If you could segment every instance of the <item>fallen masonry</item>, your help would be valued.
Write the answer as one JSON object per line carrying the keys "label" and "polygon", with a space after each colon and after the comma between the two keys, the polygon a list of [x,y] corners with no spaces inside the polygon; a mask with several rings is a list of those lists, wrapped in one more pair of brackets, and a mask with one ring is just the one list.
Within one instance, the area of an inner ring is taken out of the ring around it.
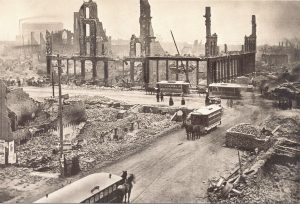
{"label": "fallen masonry", "polygon": [[[171,131],[179,126],[176,122],[172,122],[169,114],[165,115],[149,113],[143,113],[142,108],[135,106],[131,106],[101,97],[87,97],[83,100],[78,97],[74,100],[75,97],[66,101],[67,105],[64,106],[64,135],[68,135],[68,139],[71,142],[72,150],[65,153],[66,158],[78,157],[80,170],[85,171],[90,170],[93,166],[98,165],[105,161],[111,161],[126,154],[134,151],[141,145],[145,144],[166,131]],[[29,135],[26,142],[17,147],[18,157],[18,162],[17,166],[24,168],[31,168],[36,171],[43,171],[55,173],[59,173],[59,139],[57,126],[49,126],[48,130],[38,132],[39,128],[31,127],[26,129]],[[57,125],[57,102],[54,100],[46,100],[42,106],[48,122]],[[78,112],[83,112],[83,116],[78,118]],[[87,108],[83,111],[81,107]],[[80,101],[84,101],[82,105]],[[122,112],[122,117],[119,116]]]}
{"label": "fallen masonry", "polygon": [[230,174],[220,178],[211,178],[207,192],[209,201],[213,203],[245,203],[258,202],[258,203],[286,201],[291,202],[297,202],[299,199],[299,190],[300,186],[299,181],[300,178],[298,173],[300,157],[300,146],[299,139],[294,135],[299,133],[300,124],[298,111],[287,116],[279,112],[265,119],[261,126],[263,126],[263,131],[257,131],[260,129],[248,124],[239,124],[229,129],[226,134],[226,145],[230,147],[235,147],[245,151],[240,151],[240,165],[235,168]]}

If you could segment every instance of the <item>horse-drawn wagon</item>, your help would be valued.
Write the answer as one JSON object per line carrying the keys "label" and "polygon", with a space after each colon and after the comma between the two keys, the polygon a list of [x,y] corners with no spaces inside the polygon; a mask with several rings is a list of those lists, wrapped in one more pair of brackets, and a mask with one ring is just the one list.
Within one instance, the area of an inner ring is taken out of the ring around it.
{"label": "horse-drawn wagon", "polygon": [[192,139],[192,140],[200,138],[200,136],[205,134],[216,127],[221,124],[221,121],[222,109],[220,105],[213,104],[205,107],[203,107],[192,112],[188,115],[186,124],[185,125],[187,135],[187,139]]}
{"label": "horse-drawn wagon", "polygon": [[130,174],[127,178],[127,171],[124,178],[124,171],[122,176],[118,176],[113,174],[107,173],[101,172],[103,173],[97,173],[91,174],[72,183],[65,186],[64,187],[45,196],[34,202],[35,203],[122,203],[125,195],[125,203],[128,197],[128,203],[132,187],[132,182],[134,182],[134,175]]}

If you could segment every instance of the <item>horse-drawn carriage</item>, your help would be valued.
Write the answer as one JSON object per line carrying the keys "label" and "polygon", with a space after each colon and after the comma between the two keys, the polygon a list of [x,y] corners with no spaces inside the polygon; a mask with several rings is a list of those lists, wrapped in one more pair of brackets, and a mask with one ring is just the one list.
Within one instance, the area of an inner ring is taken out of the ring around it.
{"label": "horse-drawn carriage", "polygon": [[125,195],[125,203],[127,194],[129,203],[129,199],[133,181],[135,177],[131,174],[127,177],[127,171],[126,173],[126,177],[124,177],[124,171],[122,177],[108,173],[97,173],[89,175],[74,182],[65,186],[62,188],[49,194],[34,202],[35,203],[122,203]]}
{"label": "horse-drawn carriage", "polygon": [[199,109],[192,112],[188,115],[187,120],[184,126],[185,126],[187,137],[188,141],[189,140],[199,139],[202,135],[206,134],[211,130],[215,128],[222,123],[221,122],[222,109],[220,105],[213,104]]}

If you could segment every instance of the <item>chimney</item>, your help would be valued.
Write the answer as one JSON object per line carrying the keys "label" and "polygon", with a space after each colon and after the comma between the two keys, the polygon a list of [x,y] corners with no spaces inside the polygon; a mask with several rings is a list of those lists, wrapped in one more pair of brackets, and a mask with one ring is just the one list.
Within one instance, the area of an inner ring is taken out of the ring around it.
{"label": "chimney", "polygon": [[211,36],[211,9],[210,7],[206,7],[205,10],[205,14],[204,16],[206,20],[205,19],[206,31],[206,35],[207,37]]}
{"label": "chimney", "polygon": [[252,35],[255,36],[256,36],[256,16],[254,15],[252,15]]}

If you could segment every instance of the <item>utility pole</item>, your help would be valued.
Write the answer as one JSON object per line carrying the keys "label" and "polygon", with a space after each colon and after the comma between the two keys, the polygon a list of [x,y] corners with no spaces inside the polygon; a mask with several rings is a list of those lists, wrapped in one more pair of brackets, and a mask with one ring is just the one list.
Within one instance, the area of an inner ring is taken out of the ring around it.
{"label": "utility pole", "polygon": [[55,87],[54,80],[54,72],[52,69],[52,78],[51,76],[52,84],[52,93],[53,99],[55,96],[55,89],[54,85]]}
{"label": "utility pole", "polygon": [[61,82],[61,77],[62,67],[61,60],[59,54],[57,56],[57,66],[52,66],[54,67],[58,67],[58,79],[59,97],[59,105],[58,112],[59,122],[59,126],[60,144],[60,164],[61,176],[64,176],[64,171],[63,164],[64,160],[63,149],[63,129],[62,112],[62,99]]}

